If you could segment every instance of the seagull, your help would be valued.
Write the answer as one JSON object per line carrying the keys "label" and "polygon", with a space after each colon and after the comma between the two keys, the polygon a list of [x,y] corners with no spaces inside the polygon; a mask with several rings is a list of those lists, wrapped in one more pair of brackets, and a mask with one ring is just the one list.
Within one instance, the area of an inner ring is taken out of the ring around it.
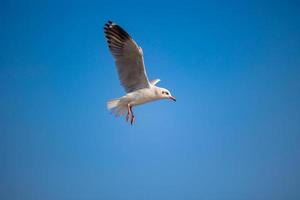
{"label": "seagull", "polygon": [[149,82],[146,72],[144,61],[142,48],[137,45],[137,44],[124,29],[112,21],[108,21],[104,26],[104,30],[105,36],[107,40],[109,50],[114,58],[118,74],[121,84],[125,88],[126,95],[122,96],[122,97],[110,100],[107,103],[107,108],[116,116],[121,116],[126,114],[126,121],[130,120],[131,125],[133,125],[135,116],[134,115],[132,109],[135,106],[147,103],[153,101],[163,99],[169,99],[175,101],[177,100],[171,95],[170,91],[164,88],[156,86],[160,79],[155,79]]}

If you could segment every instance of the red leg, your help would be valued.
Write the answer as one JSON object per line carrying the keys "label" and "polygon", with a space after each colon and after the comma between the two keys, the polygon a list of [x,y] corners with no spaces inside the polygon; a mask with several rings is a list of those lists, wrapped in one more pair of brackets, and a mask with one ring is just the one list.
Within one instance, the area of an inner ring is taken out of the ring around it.
{"label": "red leg", "polygon": [[127,106],[128,110],[126,118],[127,123],[129,118],[129,117],[131,114],[131,106],[128,104]]}
{"label": "red leg", "polygon": [[131,118],[131,125],[133,125],[134,121],[134,115],[132,110],[132,106],[130,106]]}

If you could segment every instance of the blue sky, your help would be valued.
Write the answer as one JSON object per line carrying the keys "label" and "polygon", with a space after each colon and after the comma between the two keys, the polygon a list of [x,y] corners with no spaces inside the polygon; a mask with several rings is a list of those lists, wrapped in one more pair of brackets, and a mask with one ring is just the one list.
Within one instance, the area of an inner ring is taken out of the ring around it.
{"label": "blue sky", "polygon": [[[135,1],[7,1],[1,1],[0,13],[0,199],[63,199],[120,199],[124,200],[143,199],[244,199],[300,199],[300,170],[300,22],[299,3],[292,1],[207,1]],[[159,85],[168,88],[176,98],[178,102],[160,101],[135,108],[136,122],[134,126],[126,123],[124,118],[115,118],[106,110],[106,101],[125,94],[118,80],[112,57],[107,48],[103,33],[103,24],[110,19],[124,27],[143,49],[149,79],[161,78]]]}

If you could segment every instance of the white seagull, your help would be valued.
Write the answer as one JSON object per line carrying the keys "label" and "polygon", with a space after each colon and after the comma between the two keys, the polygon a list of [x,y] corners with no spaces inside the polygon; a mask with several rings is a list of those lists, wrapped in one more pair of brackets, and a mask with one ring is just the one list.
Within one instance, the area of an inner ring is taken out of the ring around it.
{"label": "white seagull", "polygon": [[107,107],[111,112],[117,116],[125,115],[127,111],[126,120],[127,122],[131,115],[131,126],[134,122],[134,115],[131,107],[149,102],[161,99],[170,99],[176,102],[176,100],[167,89],[155,86],[161,79],[157,79],[150,81],[148,80],[144,64],[143,53],[142,48],[138,46],[136,42],[132,39],[128,33],[115,23],[109,21],[105,25],[104,29],[105,35],[107,39],[108,46],[114,58],[118,73],[120,81],[126,92],[126,95],[116,99],[111,100],[107,102]]}

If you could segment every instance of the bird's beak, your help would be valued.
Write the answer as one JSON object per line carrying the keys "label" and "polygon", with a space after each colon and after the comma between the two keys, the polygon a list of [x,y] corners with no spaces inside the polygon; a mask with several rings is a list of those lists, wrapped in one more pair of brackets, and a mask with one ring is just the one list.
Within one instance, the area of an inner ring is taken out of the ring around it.
{"label": "bird's beak", "polygon": [[172,96],[171,96],[168,98],[174,101],[176,101],[176,98]]}

